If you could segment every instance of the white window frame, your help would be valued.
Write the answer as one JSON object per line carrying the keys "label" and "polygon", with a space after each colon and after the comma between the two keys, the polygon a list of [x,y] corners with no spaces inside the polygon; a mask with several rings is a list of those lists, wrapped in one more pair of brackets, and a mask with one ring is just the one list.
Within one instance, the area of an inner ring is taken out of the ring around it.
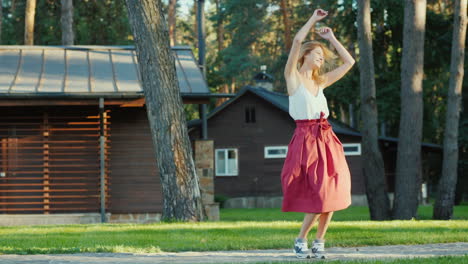
{"label": "white window frame", "polygon": [[357,151],[344,151],[345,156],[357,156],[361,155],[361,143],[343,143],[343,151],[345,147],[357,147]]}
{"label": "white window frame", "polygon": [[[239,161],[238,150],[237,148],[224,148],[220,149],[215,149],[215,175],[218,176],[238,176],[239,169],[238,168]],[[231,151],[229,150],[234,150],[236,154],[235,165],[236,166],[235,173],[218,173],[218,167],[217,169],[218,159],[218,152],[224,152],[225,158],[225,168],[227,171],[228,165],[228,151]]]}
{"label": "white window frame", "polygon": [[[264,158],[285,158],[287,154],[288,148],[288,146],[265,146],[264,149]],[[286,149],[286,153],[284,155],[282,154],[269,154],[269,150],[273,150],[271,149]]]}

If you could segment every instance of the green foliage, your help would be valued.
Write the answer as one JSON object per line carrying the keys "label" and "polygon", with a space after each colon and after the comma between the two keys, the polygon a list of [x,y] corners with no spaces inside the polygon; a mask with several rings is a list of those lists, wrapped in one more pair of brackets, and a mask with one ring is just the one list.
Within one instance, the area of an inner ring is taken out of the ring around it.
{"label": "green foliage", "polygon": [[267,25],[263,23],[268,3],[266,0],[227,0],[222,2],[222,8],[224,11],[225,18],[228,21],[225,26],[225,30],[230,33],[231,39],[230,45],[220,52],[220,62],[223,62],[218,73],[227,81],[235,79],[237,83],[245,83],[251,79],[256,66],[258,66],[258,58],[254,52],[255,48],[253,45],[259,40],[259,36],[263,35],[267,30]]}
{"label": "green foliage", "polygon": [[[24,20],[25,6],[26,0],[18,0],[16,1],[9,1],[3,4],[2,42],[1,44],[14,45],[20,45],[24,43]],[[13,2],[15,4],[12,6]]]}
{"label": "green foliage", "polygon": [[215,195],[214,200],[215,202],[219,203],[220,208],[224,208],[224,204],[229,198],[228,196],[222,195]]}
{"label": "green foliage", "polygon": [[118,0],[94,1],[87,0],[83,1],[75,2],[75,9],[74,22],[76,29],[76,43],[84,45],[126,45],[133,44],[133,38],[129,23],[125,4],[125,0]]}
{"label": "green foliage", "polygon": [[[74,21],[75,45],[128,45],[133,43],[133,39],[127,15],[125,0],[114,0],[98,1],[85,0],[81,1],[74,1]],[[61,27],[60,23],[61,11],[60,1],[37,1],[35,20],[34,39],[34,45],[61,45]],[[26,0],[15,0],[14,8],[11,7],[12,1],[4,1],[2,33],[2,44],[15,45],[24,44],[24,17]]]}

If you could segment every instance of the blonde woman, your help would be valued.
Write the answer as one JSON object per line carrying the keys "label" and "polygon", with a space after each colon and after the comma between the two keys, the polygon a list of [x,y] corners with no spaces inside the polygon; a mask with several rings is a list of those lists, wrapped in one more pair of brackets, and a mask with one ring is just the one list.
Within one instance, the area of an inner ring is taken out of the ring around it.
{"label": "blonde woman", "polygon": [[[326,99],[323,90],[340,79],[351,69],[355,62],[353,58],[335,37],[331,29],[327,27],[320,28],[317,32],[320,37],[328,41],[336,49],[344,63],[332,71],[324,72],[324,65],[333,57],[333,53],[321,42],[313,41],[302,43],[310,30],[314,28],[314,24],[327,16],[328,12],[318,8],[307,22],[295,36],[284,72],[289,100],[289,113],[296,123],[296,127],[288,147],[288,151],[281,174],[283,197],[282,212],[304,212],[305,216],[298,236],[294,242],[294,252],[298,258],[325,258],[324,237],[334,211],[345,209],[351,204],[351,184],[349,168],[346,162],[342,145],[327,120],[329,113]],[[317,219],[319,222],[316,237],[309,252],[307,243],[307,235]]]}

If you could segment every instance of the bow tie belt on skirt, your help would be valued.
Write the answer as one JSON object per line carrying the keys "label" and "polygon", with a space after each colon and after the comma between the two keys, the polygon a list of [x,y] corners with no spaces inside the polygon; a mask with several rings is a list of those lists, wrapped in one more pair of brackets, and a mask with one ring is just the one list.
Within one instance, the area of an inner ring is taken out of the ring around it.
{"label": "bow tie belt on skirt", "polygon": [[325,114],[326,113],[322,112],[320,114],[320,118],[318,119],[309,119],[295,120],[297,128],[298,127],[306,127],[313,126],[317,125],[317,135],[314,135],[322,139],[323,139],[322,133],[328,130],[332,127],[331,126],[326,118],[324,118]]}

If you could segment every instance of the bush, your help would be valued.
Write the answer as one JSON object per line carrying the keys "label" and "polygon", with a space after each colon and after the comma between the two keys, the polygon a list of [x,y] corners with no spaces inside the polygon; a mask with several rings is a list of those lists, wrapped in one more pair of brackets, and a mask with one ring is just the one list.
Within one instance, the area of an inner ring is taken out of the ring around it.
{"label": "bush", "polygon": [[214,200],[219,203],[220,207],[220,208],[224,208],[224,204],[230,197],[223,195],[215,195]]}

